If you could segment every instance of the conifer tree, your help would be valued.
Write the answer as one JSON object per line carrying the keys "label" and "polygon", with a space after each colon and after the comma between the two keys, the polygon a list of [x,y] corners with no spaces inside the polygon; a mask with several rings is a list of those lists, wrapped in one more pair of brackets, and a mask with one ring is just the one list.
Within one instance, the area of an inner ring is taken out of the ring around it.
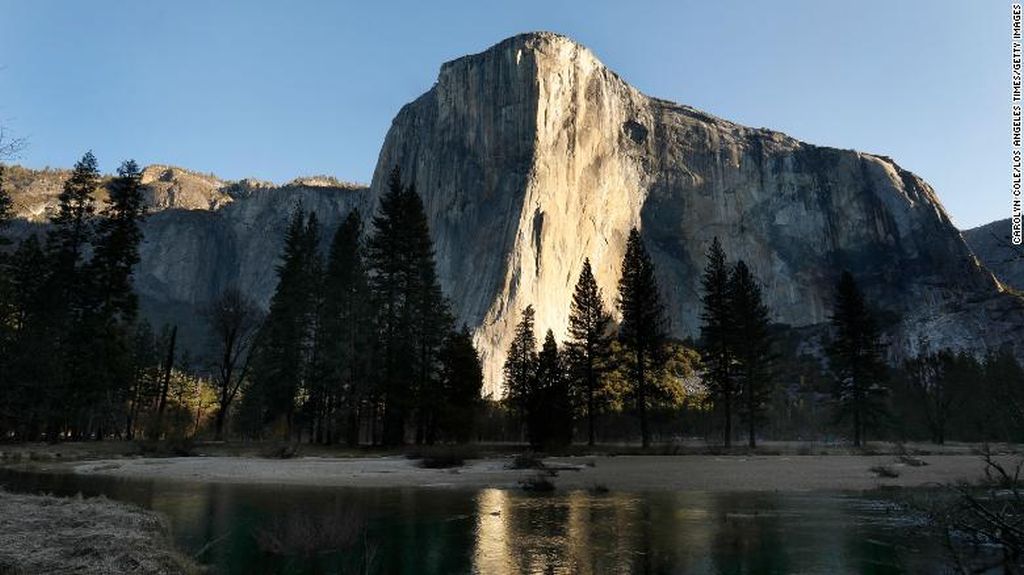
{"label": "conifer tree", "polygon": [[739,392],[733,372],[734,358],[729,334],[733,331],[729,292],[729,270],[725,253],[717,237],[715,237],[707,253],[707,262],[702,278],[703,293],[702,298],[703,309],[701,315],[702,360],[706,369],[705,380],[716,406],[721,410],[724,421],[724,443],[727,448],[731,446],[734,403]]}
{"label": "conifer tree", "polygon": [[631,364],[632,385],[640,418],[642,443],[644,448],[649,447],[650,437],[648,419],[648,405],[651,398],[651,386],[662,370],[666,357],[665,345],[666,341],[667,321],[655,275],[655,269],[638,230],[634,226],[628,237],[619,286],[618,305],[622,318],[619,328],[619,339],[628,353]]}
{"label": "conifer tree", "polygon": [[835,380],[835,395],[840,417],[853,420],[854,446],[859,447],[863,442],[865,429],[885,412],[884,400],[888,393],[886,386],[887,369],[883,359],[883,347],[876,323],[853,276],[844,270],[837,284],[831,320],[833,335],[829,349],[830,367]]}
{"label": "conifer tree", "polygon": [[528,419],[532,398],[536,395],[537,381],[537,345],[534,327],[534,310],[531,304],[523,310],[521,319],[516,327],[514,336],[507,353],[503,369],[505,392],[505,398],[511,410],[529,424]]}
{"label": "conifer tree", "polygon": [[46,386],[51,402],[48,435],[54,437],[61,427],[69,426],[73,438],[83,438],[87,432],[90,406],[100,399],[102,374],[93,360],[94,317],[89,313],[93,291],[90,275],[85,272],[85,256],[93,237],[95,218],[95,201],[93,195],[100,181],[96,157],[88,151],[76,164],[58,199],[58,209],[51,219],[52,226],[47,236],[47,248],[51,269],[48,275],[41,315],[38,319],[50,342],[50,354],[35,360],[47,364],[38,366],[37,373],[46,373]]}
{"label": "conifer tree", "polygon": [[481,392],[483,385],[483,367],[478,353],[473,343],[471,334],[465,326],[461,330],[453,331],[447,339],[441,353],[441,365],[442,395],[444,399],[443,410],[439,423],[441,433],[447,438],[461,443],[469,441],[474,437],[476,413],[481,405]]}
{"label": "conifer tree", "polygon": [[756,279],[741,259],[735,265],[730,274],[728,290],[728,300],[730,311],[728,340],[735,363],[733,371],[741,400],[739,410],[747,426],[749,448],[756,447],[756,433],[758,426],[764,423],[766,411],[773,391],[772,371],[773,355],[769,330],[769,310],[764,303],[761,289]]}
{"label": "conifer tree", "polygon": [[379,211],[373,220],[373,232],[368,242],[367,251],[371,286],[378,314],[379,352],[377,392],[384,410],[383,442],[394,446],[404,442],[406,421],[415,408],[417,440],[430,442],[435,431],[439,392],[440,349],[452,327],[449,305],[443,296],[436,274],[432,242],[423,203],[414,186],[403,186],[400,171],[395,167],[388,180],[388,191],[381,197]]}
{"label": "conifer tree", "polygon": [[144,216],[144,207],[141,186],[141,173],[134,161],[128,160],[118,168],[118,176],[108,185],[109,199],[101,220],[97,224],[97,238],[93,258],[90,263],[91,271],[100,293],[99,300],[100,313],[107,319],[116,323],[131,324],[137,315],[137,298],[132,284],[134,266],[139,262],[139,247],[142,237],[140,223]]}
{"label": "conifer tree", "polygon": [[257,425],[279,420],[284,424],[286,437],[291,438],[295,428],[295,414],[297,397],[302,388],[307,371],[313,324],[310,319],[315,310],[317,249],[319,232],[315,217],[308,217],[300,205],[295,208],[286,232],[281,263],[277,266],[278,284],[270,303],[270,308],[257,339],[251,385],[244,399],[250,420]]}
{"label": "conifer tree", "polygon": [[579,398],[587,418],[587,431],[588,445],[593,446],[595,442],[595,421],[598,409],[599,395],[602,389],[602,378],[610,368],[611,354],[611,316],[605,309],[602,294],[593,275],[589,259],[585,259],[572,299],[569,320],[569,340],[565,346],[567,368],[573,383],[574,395]]}
{"label": "conifer tree", "polygon": [[572,406],[568,380],[562,356],[558,349],[553,333],[549,328],[546,334],[541,350],[537,357],[537,387],[533,397],[530,401],[530,415],[531,445],[544,448],[565,446],[571,444],[573,428]]}
{"label": "conifer tree", "polygon": [[354,445],[358,444],[358,424],[361,406],[370,399],[371,390],[368,385],[371,374],[375,337],[374,323],[375,318],[363,256],[361,215],[353,209],[336,231],[331,244],[323,280],[323,298],[317,335],[320,361],[319,374],[325,405],[324,417],[326,426],[325,441],[329,443],[336,441],[343,432],[347,444]]}

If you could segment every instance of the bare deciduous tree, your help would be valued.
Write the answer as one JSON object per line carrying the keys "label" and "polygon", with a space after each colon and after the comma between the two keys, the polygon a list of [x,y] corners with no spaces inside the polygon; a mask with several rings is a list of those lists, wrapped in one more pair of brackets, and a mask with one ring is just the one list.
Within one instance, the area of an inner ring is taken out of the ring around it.
{"label": "bare deciduous tree", "polygon": [[263,313],[257,305],[237,288],[229,287],[223,291],[205,311],[206,318],[211,330],[215,354],[215,383],[217,390],[218,411],[215,420],[215,433],[218,440],[223,439],[225,422],[230,407],[247,375],[251,351],[262,321]]}

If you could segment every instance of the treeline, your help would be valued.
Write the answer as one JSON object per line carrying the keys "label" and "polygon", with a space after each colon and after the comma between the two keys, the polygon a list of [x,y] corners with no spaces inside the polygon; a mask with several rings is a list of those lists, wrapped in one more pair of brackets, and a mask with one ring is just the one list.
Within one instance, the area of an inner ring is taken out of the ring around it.
{"label": "treeline", "polygon": [[[145,429],[175,425],[183,429],[195,428],[203,416],[203,391],[198,379],[174,370],[163,358],[173,336],[168,330],[156,335],[148,324],[138,319],[138,305],[131,277],[139,258],[140,226],[144,211],[139,169],[132,160],[122,163],[116,176],[105,187],[108,197],[100,206],[94,197],[101,181],[95,156],[88,152],[76,165],[60,194],[46,236],[29,235],[15,246],[0,233],[0,358],[0,436],[23,440],[67,438],[71,439],[132,438]],[[3,169],[0,165],[0,228],[7,228],[12,216],[12,200],[3,187]]]}
{"label": "treeline", "polygon": [[[322,229],[315,214],[296,209],[289,223],[277,272],[279,281],[265,317],[235,289],[227,290],[208,312],[220,360],[215,379],[220,406],[216,434],[223,437],[225,414],[236,414],[235,429],[248,438],[272,438],[331,443],[398,445],[410,442],[426,444],[474,439],[475,419],[481,407],[482,366],[467,328],[456,326],[436,275],[433,246],[422,202],[413,185],[403,186],[399,170],[393,170],[364,243],[360,213],[352,211],[334,234],[326,253],[321,244]],[[236,410],[232,407],[236,395],[241,397]]]}
{"label": "treeline", "polygon": [[1024,372],[1008,349],[981,358],[920,342],[918,357],[890,366],[881,317],[848,271],[838,274],[827,333],[816,346],[806,333],[773,323],[758,279],[744,261],[730,261],[717,238],[709,244],[701,282],[700,334],[696,340],[673,340],[655,268],[638,229],[629,232],[615,295],[608,306],[588,260],[582,262],[562,343],[549,328],[539,342],[532,306],[523,310],[504,364],[504,395],[496,400],[482,399],[482,366],[468,329],[457,325],[438,280],[427,218],[419,194],[393,170],[377,210],[368,223],[354,210],[336,230],[324,230],[315,215],[297,206],[287,225],[273,298],[265,311],[238,286],[228,288],[204,308],[210,339],[201,358],[182,353],[174,325],[154,330],[140,317],[132,280],[145,213],[138,166],[126,161],[105,185],[106,200],[94,199],[102,182],[92,153],[84,155],[65,184],[45,233],[28,235],[15,245],[3,235],[13,213],[0,166],[0,439],[31,440],[195,437],[273,439],[347,445],[526,440],[538,449],[557,449],[575,442],[640,441],[643,446],[695,436],[729,445],[741,437],[753,448],[759,439],[848,440],[859,446],[868,438],[908,440],[1024,441]]}
{"label": "treeline", "polygon": [[756,448],[758,437],[812,440],[847,438],[860,447],[871,433],[877,439],[944,441],[949,438],[978,441],[1024,441],[1024,372],[1008,349],[980,360],[964,352],[934,349],[922,340],[919,355],[897,367],[886,364],[887,348],[878,319],[880,314],[867,302],[854,277],[844,270],[836,282],[829,328],[819,356],[798,349],[786,327],[773,324],[759,281],[742,260],[730,263],[717,237],[709,244],[702,279],[700,338],[696,341],[675,342],[667,336],[669,324],[652,263],[637,229],[628,238],[615,304],[621,320],[616,325],[596,283],[589,260],[585,260],[572,298],[567,340],[560,347],[549,329],[538,352],[532,305],[524,309],[504,365],[507,406],[531,444],[539,448],[565,447],[575,439],[593,445],[596,436],[619,441],[637,437],[646,448],[652,441],[651,415],[657,420],[657,439],[661,441],[697,436],[731,445],[739,422],[748,446]]}

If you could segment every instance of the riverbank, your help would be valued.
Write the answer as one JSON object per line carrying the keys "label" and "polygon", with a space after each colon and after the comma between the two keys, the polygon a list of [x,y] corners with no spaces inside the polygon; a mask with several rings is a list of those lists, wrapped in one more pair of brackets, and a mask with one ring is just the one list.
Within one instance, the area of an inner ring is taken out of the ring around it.
{"label": "riverbank", "polygon": [[0,491],[0,573],[74,573],[82,575],[118,573],[184,574],[202,572],[200,567],[176,551],[172,545],[165,520],[158,514],[129,505],[100,498],[85,499],[16,494]]}
{"label": "riverbank", "polygon": [[[906,457],[887,455],[727,456],[717,455],[668,456],[639,456],[554,457],[541,460],[544,469],[511,469],[511,457],[492,457],[470,460],[457,467],[439,469],[423,468],[420,461],[400,456],[334,458],[304,457],[283,460],[248,457],[195,457],[114,459],[37,466],[54,471],[70,471],[77,474],[126,478],[240,484],[274,484],[354,487],[518,488],[523,482],[542,475],[558,489],[607,489],[619,491],[764,491],[865,490],[888,486],[921,487],[963,481],[977,482],[984,479],[984,465],[977,455],[937,455]],[[1016,456],[999,456],[1009,463]]]}

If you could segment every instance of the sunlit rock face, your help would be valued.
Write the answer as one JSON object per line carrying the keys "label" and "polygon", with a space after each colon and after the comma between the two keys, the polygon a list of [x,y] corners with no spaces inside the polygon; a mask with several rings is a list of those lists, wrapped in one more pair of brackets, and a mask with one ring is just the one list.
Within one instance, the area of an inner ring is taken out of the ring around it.
{"label": "sunlit rock face", "polygon": [[717,235],[731,259],[743,259],[761,279],[775,321],[801,327],[827,321],[833,284],[842,268],[851,270],[886,318],[897,321],[890,329],[895,355],[912,351],[923,334],[931,343],[979,350],[1024,339],[1020,301],[1001,293],[991,274],[978,263],[948,218],[931,187],[884,156],[810,145],[776,132],[740,126],[685,106],[645,96],[602,65],[588,49],[561,35],[534,33],[512,37],[481,53],[443,64],[436,85],[398,113],[383,145],[370,190],[375,199],[384,191],[388,173],[396,164],[424,197],[435,239],[440,277],[460,320],[473,327],[484,358],[489,390],[499,394],[504,353],[523,307],[535,305],[538,330],[565,336],[571,294],[584,258],[590,259],[609,308],[613,306],[625,239],[631,226],[639,226],[656,264],[675,337],[698,335],[700,276],[708,243]]}

